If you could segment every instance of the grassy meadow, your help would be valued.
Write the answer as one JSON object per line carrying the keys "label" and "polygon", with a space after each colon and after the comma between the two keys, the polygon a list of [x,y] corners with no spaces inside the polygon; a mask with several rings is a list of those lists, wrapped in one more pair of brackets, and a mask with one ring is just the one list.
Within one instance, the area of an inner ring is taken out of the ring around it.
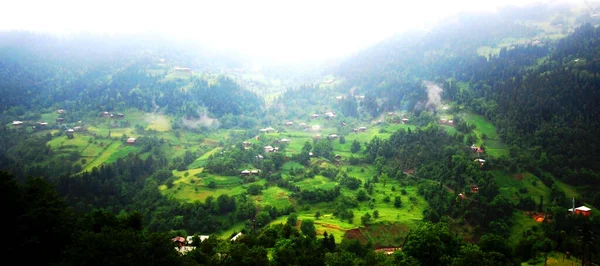
{"label": "grassy meadow", "polygon": [[469,124],[473,124],[476,126],[475,133],[478,139],[478,141],[474,144],[479,145],[483,144],[486,148],[485,153],[493,157],[508,156],[508,147],[500,139],[497,133],[496,127],[488,120],[485,117],[471,113],[464,114],[464,120]]}

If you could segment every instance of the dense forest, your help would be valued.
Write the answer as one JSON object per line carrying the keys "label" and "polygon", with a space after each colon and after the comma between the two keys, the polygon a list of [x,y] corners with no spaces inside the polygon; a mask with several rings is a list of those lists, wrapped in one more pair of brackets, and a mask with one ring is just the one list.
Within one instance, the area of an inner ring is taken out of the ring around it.
{"label": "dense forest", "polygon": [[[600,231],[595,207],[600,206],[600,136],[600,94],[600,29],[590,16],[575,17],[571,26],[563,13],[548,9],[507,10],[493,16],[464,15],[426,33],[407,33],[391,38],[342,61],[326,76],[312,82],[290,84],[282,91],[270,88],[268,97],[251,91],[236,79],[245,74],[239,59],[147,37],[132,38],[84,37],[67,40],[24,32],[0,33],[0,166],[1,192],[8,208],[9,238],[15,240],[6,254],[25,263],[60,265],[431,265],[498,265],[545,264],[552,255],[590,265],[599,259],[600,247],[594,238]],[[541,20],[556,17],[548,23],[559,37],[542,37],[546,32],[523,19]],[[591,207],[592,216],[575,215],[574,205]],[[183,245],[176,237],[194,236]]]}

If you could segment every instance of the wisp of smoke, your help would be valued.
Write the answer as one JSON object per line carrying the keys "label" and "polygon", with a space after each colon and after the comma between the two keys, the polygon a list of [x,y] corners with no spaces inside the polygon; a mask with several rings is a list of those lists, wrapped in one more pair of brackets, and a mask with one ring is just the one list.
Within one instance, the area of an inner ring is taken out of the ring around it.
{"label": "wisp of smoke", "polygon": [[424,84],[426,88],[428,99],[427,104],[426,102],[426,107],[430,107],[434,109],[434,110],[439,108],[441,104],[441,94],[443,90],[442,88],[432,82],[428,81],[425,81]]}
{"label": "wisp of smoke", "polygon": [[182,121],[184,127],[191,128],[196,128],[200,126],[208,127],[213,126],[218,126],[218,120],[216,119],[211,118],[205,115],[201,115],[201,117],[197,119],[189,119],[183,118]]}

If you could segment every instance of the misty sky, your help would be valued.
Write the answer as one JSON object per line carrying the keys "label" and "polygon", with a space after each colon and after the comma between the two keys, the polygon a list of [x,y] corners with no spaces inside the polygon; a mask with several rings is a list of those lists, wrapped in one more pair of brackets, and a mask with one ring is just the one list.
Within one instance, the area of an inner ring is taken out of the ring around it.
{"label": "misty sky", "polygon": [[373,0],[363,1],[335,0],[271,1],[263,0],[241,1],[222,0],[216,1],[128,1],[122,0],[84,1],[57,0],[45,1],[20,0],[3,2],[0,12],[0,30],[28,30],[61,33],[86,32],[116,34],[125,33],[153,33],[179,40],[193,40],[225,49],[233,49],[247,55],[285,61],[321,59],[347,55],[357,50],[408,29],[422,29],[445,17],[464,11],[492,11],[499,7],[507,5],[520,5],[533,2],[554,2],[550,0],[465,0],[443,1],[435,0],[385,1]]}

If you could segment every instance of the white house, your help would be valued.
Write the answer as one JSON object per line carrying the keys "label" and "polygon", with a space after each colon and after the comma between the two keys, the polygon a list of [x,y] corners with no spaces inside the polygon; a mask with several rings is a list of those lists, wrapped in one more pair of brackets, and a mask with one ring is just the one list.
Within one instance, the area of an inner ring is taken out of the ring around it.
{"label": "white house", "polygon": [[235,235],[235,236],[231,238],[231,241],[235,241],[236,240],[243,235],[240,231],[239,233]]}

